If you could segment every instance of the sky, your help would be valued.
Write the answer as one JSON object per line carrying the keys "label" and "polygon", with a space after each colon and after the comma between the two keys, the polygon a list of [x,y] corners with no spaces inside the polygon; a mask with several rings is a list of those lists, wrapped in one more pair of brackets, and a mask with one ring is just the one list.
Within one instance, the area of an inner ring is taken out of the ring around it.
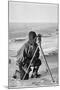
{"label": "sky", "polygon": [[30,3],[16,2],[9,2],[9,23],[36,23],[34,22],[39,23],[58,23],[58,5],[56,4],[42,4]]}

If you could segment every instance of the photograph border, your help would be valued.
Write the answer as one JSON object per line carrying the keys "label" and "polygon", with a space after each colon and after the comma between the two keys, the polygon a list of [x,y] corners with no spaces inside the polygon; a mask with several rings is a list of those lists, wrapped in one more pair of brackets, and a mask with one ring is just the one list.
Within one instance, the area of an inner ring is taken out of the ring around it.
{"label": "photograph border", "polygon": [[[45,3],[41,2],[36,2],[24,1],[20,1],[8,0],[8,32],[9,30],[9,2],[16,2],[23,3],[27,3],[40,4],[47,4],[58,5],[58,10],[57,14],[58,18],[57,17],[58,23],[58,32],[59,32],[59,3],[49,3],[43,2]],[[8,79],[8,89],[19,89],[30,88],[34,88],[47,87],[55,87],[60,85],[50,86],[43,86],[31,87],[28,86],[26,87],[14,88],[16,87],[10,88],[9,85],[9,76]],[[58,48],[58,85],[59,83],[59,50]],[[8,61],[8,77],[9,75],[9,59]],[[58,43],[57,43],[59,49],[59,34],[59,33],[58,34]],[[8,43],[8,50],[9,48],[9,41]],[[9,58],[9,52],[8,54],[8,60]],[[9,34],[8,37],[9,38]],[[10,39],[8,39],[8,40],[9,40]]]}

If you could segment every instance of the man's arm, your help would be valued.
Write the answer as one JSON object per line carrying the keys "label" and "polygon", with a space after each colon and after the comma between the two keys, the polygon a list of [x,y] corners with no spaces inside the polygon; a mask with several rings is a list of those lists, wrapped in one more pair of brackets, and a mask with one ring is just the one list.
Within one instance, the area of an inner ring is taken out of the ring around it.
{"label": "man's arm", "polygon": [[38,43],[40,55],[39,58],[42,59],[41,47],[41,34],[38,34]]}
{"label": "man's arm", "polygon": [[19,50],[17,53],[17,60],[16,64],[19,65],[20,62],[23,61],[24,57],[23,59],[23,55],[24,47],[25,43]]}

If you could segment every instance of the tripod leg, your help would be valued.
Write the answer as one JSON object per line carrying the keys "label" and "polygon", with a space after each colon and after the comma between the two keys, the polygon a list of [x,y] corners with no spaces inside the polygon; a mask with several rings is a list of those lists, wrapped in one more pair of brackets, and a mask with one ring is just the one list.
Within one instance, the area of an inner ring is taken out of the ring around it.
{"label": "tripod leg", "polygon": [[38,47],[37,47],[33,56],[27,69],[27,71],[26,71],[24,76],[23,79],[23,81],[25,77],[28,72],[28,71],[33,60],[38,49]]}
{"label": "tripod leg", "polygon": [[53,82],[55,82],[52,75],[51,71],[48,64],[43,51],[41,47],[40,47],[44,58],[47,66],[49,72],[51,76]]}

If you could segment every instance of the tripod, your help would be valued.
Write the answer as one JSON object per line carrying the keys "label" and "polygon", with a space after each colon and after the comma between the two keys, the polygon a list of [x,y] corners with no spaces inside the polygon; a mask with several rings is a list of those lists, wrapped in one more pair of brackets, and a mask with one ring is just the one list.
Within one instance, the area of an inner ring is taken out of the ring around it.
{"label": "tripod", "polygon": [[52,81],[55,82],[52,75],[51,71],[48,64],[43,51],[41,45],[41,43],[39,43],[39,47],[38,45],[33,56],[27,69],[23,78],[23,81],[25,77],[28,72],[29,69],[33,60],[38,49],[40,46],[41,51],[43,55],[43,57],[46,63],[46,65],[50,74]]}

